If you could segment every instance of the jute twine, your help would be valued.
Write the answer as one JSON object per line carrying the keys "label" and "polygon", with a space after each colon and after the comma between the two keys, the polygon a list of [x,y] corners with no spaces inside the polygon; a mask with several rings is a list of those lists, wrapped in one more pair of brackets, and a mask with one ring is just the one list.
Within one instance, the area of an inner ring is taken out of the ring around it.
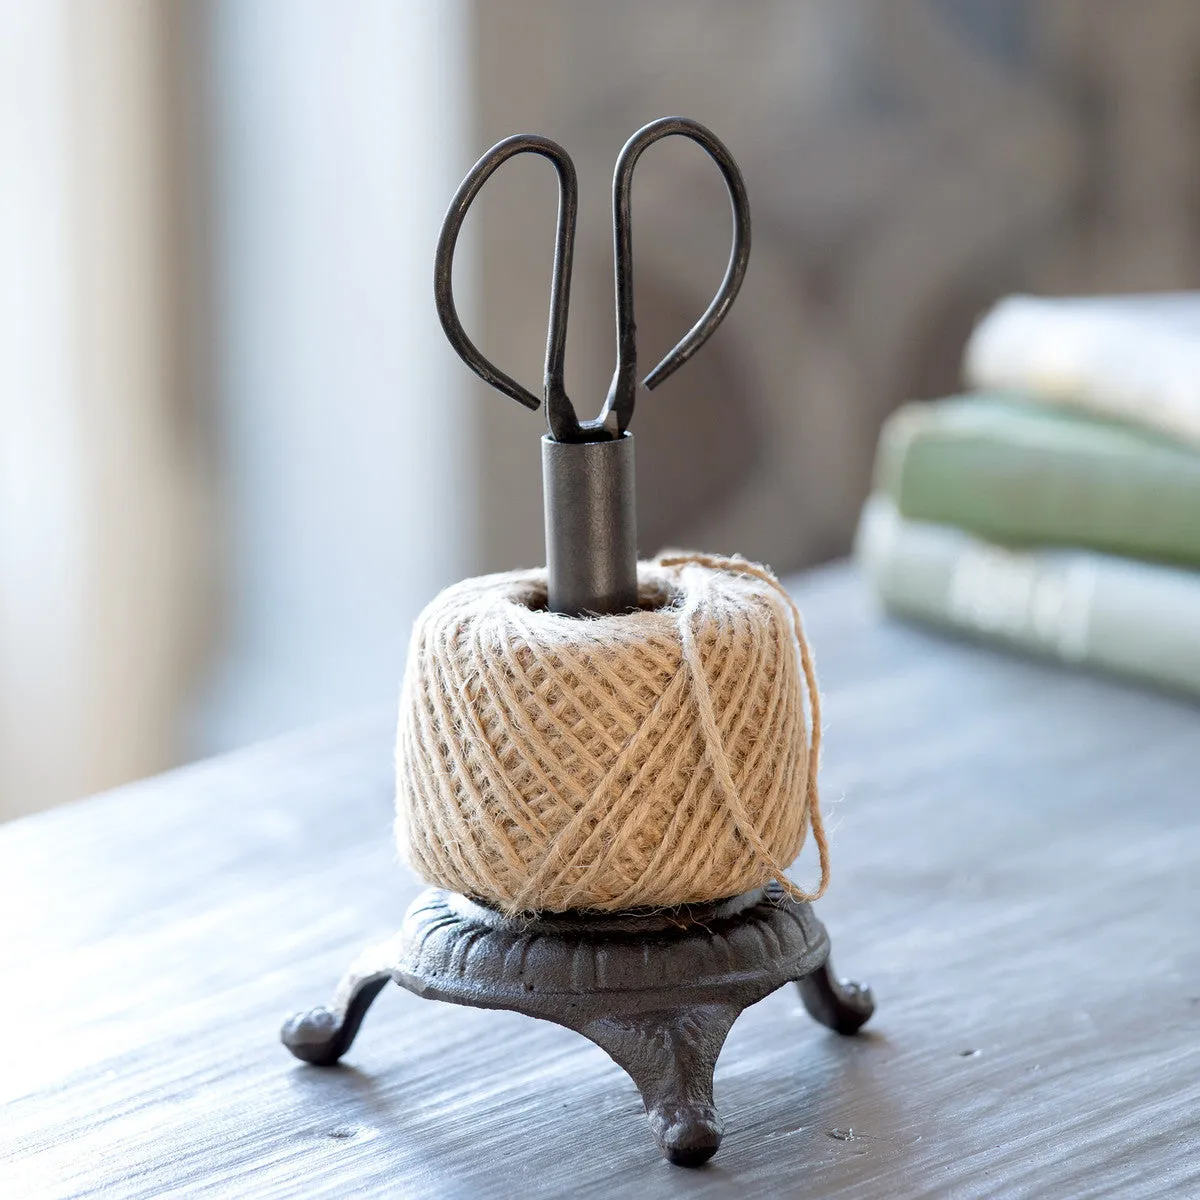
{"label": "jute twine", "polygon": [[[828,848],[818,803],[819,699],[812,659],[795,605],[769,570],[743,560],[679,554],[639,565],[640,611],[618,616],[571,618],[547,612],[544,570],[520,571],[467,580],[439,594],[415,626],[402,691],[398,746],[397,838],[402,852],[423,878],[510,911],[620,910],[716,900],[777,880],[794,897],[808,901],[823,894],[829,877]],[[807,894],[783,875],[803,845],[810,823],[819,854],[820,884]]]}

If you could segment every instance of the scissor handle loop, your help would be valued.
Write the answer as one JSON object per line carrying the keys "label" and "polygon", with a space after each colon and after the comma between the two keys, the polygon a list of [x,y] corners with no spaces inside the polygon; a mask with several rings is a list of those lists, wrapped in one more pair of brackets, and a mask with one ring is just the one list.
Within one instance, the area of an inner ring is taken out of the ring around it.
{"label": "scissor handle loop", "polygon": [[724,277],[709,307],[673,349],[641,381],[647,389],[654,389],[692,357],[722,322],[739,291],[748,265],[751,242],[751,223],[748,198],[742,174],[726,146],[704,125],[685,117],[665,117],[645,125],[629,139],[618,156],[613,181],[614,271],[615,275],[617,366],[600,421],[615,414],[615,430],[623,432],[631,420],[637,385],[636,323],[634,315],[631,186],[634,169],[642,153],[658,140],[675,135],[687,137],[706,151],[720,169],[729,195],[733,227],[731,251]]}
{"label": "scissor handle loop", "polygon": [[445,334],[458,355],[485,382],[533,411],[540,407],[541,401],[513,378],[496,367],[480,351],[463,328],[454,303],[452,280],[453,255],[468,209],[490,176],[508,160],[523,153],[533,153],[549,159],[560,181],[544,383],[546,399],[565,398],[564,373],[565,346],[578,200],[576,169],[565,149],[550,139],[536,135],[514,135],[494,145],[471,169],[450,203],[435,252],[434,285],[436,307]]}

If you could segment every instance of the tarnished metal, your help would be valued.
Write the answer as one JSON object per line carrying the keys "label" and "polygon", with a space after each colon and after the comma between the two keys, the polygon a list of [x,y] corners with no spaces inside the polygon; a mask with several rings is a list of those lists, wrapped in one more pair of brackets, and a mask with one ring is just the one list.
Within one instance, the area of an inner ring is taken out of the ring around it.
{"label": "tarnished metal", "polygon": [[636,607],[638,594],[633,435],[628,433],[615,441],[563,443],[546,436],[542,438],[543,495],[548,578],[548,604],[551,611],[576,616],[625,612]]}
{"label": "tarnished metal", "polygon": [[562,145],[539,135],[517,135],[498,142],[472,168],[455,195],[446,214],[435,256],[434,281],[436,307],[448,340],[467,365],[488,384],[530,409],[537,409],[542,402],[535,395],[488,360],[467,335],[454,304],[452,276],[455,247],[468,210],[485,183],[500,166],[517,155],[531,153],[549,159],[558,175],[559,193],[543,391],[550,437],[562,442],[609,440],[625,434],[633,414],[637,387],[636,321],[634,317],[631,194],[633,172],[641,155],[652,143],[669,136],[683,136],[699,144],[718,166],[730,196],[734,234],[728,266],[718,292],[699,320],[641,382],[652,390],[686,362],[719,327],[740,288],[749,259],[751,227],[748,198],[739,168],[724,144],[703,125],[684,117],[666,117],[648,124],[632,136],[620,152],[614,173],[612,199],[613,210],[617,361],[609,393],[597,418],[581,422],[564,386],[564,360],[579,188],[574,164]]}
{"label": "tarnished metal", "polygon": [[439,889],[427,889],[412,903],[399,935],[361,958],[341,981],[333,1004],[295,1015],[283,1027],[282,1040],[296,1057],[316,1065],[333,1065],[349,1048],[367,1010],[388,979],[421,996],[476,1007],[506,1009],[566,1026],[595,1042],[627,1072],[641,1092],[652,1133],[663,1154],[675,1164],[694,1166],[707,1161],[719,1148],[724,1126],[713,1100],[713,1071],[731,1025],[742,1011],[790,981],[797,981],[802,1001],[813,1019],[841,1034],[853,1034],[870,1017],[874,1006],[869,989],[838,980],[829,961],[829,936],[809,905],[791,900],[775,885],[713,904],[618,914],[544,914],[536,920],[509,918],[487,906]]}
{"label": "tarnished metal", "polygon": [[516,135],[499,142],[471,168],[448,208],[435,255],[434,282],[436,308],[450,343],[468,366],[490,385],[532,410],[542,401],[484,356],[466,333],[455,307],[452,282],[454,250],[469,208],[488,179],[504,163],[521,154],[532,153],[550,160],[557,174],[559,197],[543,385],[549,436],[543,440],[543,478],[550,609],[573,615],[621,612],[636,606],[636,516],[634,504],[633,447],[626,434],[634,411],[638,383],[631,206],[633,173],[646,148],[668,136],[683,136],[702,146],[719,168],[730,196],[733,232],[729,263],[717,293],[700,319],[642,381],[649,390],[665,380],[701,347],[723,320],[742,284],[752,242],[749,206],[742,175],[727,148],[705,126],[684,117],[666,117],[646,125],[628,140],[617,159],[612,188],[616,336],[616,367],[605,403],[594,420],[580,421],[564,387],[564,362],[578,202],[577,175],[571,158],[559,144],[538,135]]}

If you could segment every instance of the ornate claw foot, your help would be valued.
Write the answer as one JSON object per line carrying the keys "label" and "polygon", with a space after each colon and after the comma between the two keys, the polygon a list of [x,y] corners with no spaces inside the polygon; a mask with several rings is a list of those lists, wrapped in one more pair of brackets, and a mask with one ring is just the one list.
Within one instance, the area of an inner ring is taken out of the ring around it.
{"label": "ornate claw foot", "polygon": [[666,1012],[644,1014],[631,1018],[605,1018],[591,1022],[579,1031],[606,1051],[614,1061],[628,1073],[641,1092],[651,1131],[665,1157],[673,1164],[698,1167],[712,1157],[720,1146],[724,1127],[713,1102],[713,1077],[716,1061],[739,1008],[722,1005],[704,1005]]}
{"label": "ornate claw foot", "polygon": [[855,982],[840,980],[833,971],[832,963],[827,959],[821,967],[797,981],[803,1003],[810,1016],[828,1028],[844,1035],[854,1034],[863,1026],[874,1012],[875,1005],[873,996],[869,987]]}
{"label": "ornate claw foot", "polygon": [[281,1040],[294,1056],[313,1065],[326,1066],[335,1064],[350,1047],[370,1006],[391,977],[390,963],[394,961],[395,945],[390,941],[367,951],[353,963],[340,982],[330,1006],[320,1006],[292,1016],[282,1026]]}
{"label": "ornate claw foot", "polygon": [[483,1008],[507,1009],[565,1026],[589,1038],[627,1072],[641,1093],[651,1132],[665,1157],[674,1164],[697,1167],[712,1158],[722,1142],[723,1124],[713,1102],[713,1074],[718,1057],[737,1014],[791,980],[798,981],[804,1005],[815,1019],[842,1034],[854,1033],[870,1016],[874,1006],[869,989],[837,980],[828,962],[829,938],[810,906],[771,887],[709,904],[614,914],[574,913],[508,917],[487,905],[438,889],[427,889],[413,902],[397,937],[363,955],[346,974],[331,1005],[292,1017],[283,1027],[282,1040],[296,1057],[319,1065],[333,1064],[347,1051],[369,1007],[389,978],[418,996]]}

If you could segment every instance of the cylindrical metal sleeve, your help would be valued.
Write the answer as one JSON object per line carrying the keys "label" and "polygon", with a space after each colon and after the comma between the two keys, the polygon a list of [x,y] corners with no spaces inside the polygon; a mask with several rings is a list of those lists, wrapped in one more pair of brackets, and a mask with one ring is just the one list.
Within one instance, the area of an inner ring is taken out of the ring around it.
{"label": "cylindrical metal sleeve", "polygon": [[628,611],[637,606],[637,549],[633,437],[628,433],[615,440],[575,443],[558,442],[547,436],[542,437],[543,492],[550,610],[569,615],[610,614]]}

